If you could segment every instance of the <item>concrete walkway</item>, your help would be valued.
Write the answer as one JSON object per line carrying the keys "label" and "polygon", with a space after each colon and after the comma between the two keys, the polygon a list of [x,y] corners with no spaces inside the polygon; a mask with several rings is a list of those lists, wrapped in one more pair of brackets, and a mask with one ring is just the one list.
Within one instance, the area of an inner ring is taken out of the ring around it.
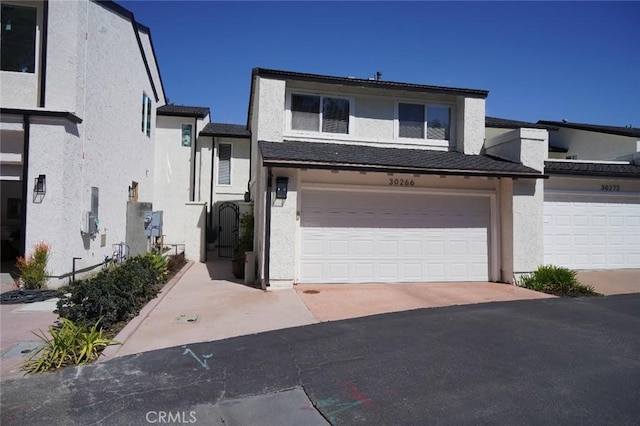
{"label": "concrete walkway", "polygon": [[577,272],[577,278],[581,283],[593,286],[595,291],[606,296],[610,295],[621,294],[640,293],[640,269],[630,269],[626,270],[613,270],[591,271],[581,271]]}
{"label": "concrete walkway", "polygon": [[294,290],[266,291],[246,286],[234,278],[231,271],[231,263],[229,259],[216,259],[207,263],[193,263],[190,267],[141,322],[133,332],[129,324],[115,339],[122,341],[128,336],[122,346],[109,347],[103,359],[185,344],[210,341],[280,329],[311,324],[318,322]]}

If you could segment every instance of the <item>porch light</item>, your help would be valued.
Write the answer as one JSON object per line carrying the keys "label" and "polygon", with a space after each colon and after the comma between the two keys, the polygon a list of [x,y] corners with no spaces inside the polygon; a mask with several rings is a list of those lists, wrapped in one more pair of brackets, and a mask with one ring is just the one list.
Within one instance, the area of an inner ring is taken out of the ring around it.
{"label": "porch light", "polygon": [[34,188],[34,195],[44,195],[46,192],[46,175],[42,174],[35,179]]}
{"label": "porch light", "polygon": [[276,199],[286,199],[287,197],[288,183],[288,177],[276,177]]}

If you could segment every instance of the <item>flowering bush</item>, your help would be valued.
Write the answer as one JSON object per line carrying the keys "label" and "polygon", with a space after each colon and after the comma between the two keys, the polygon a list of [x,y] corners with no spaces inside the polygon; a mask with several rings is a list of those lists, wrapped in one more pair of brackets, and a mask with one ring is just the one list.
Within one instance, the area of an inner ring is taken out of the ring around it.
{"label": "flowering bush", "polygon": [[46,243],[42,242],[35,245],[34,250],[26,259],[22,256],[18,258],[16,266],[19,272],[21,284],[26,290],[42,289],[46,288],[47,275],[46,266],[49,258],[50,246]]}

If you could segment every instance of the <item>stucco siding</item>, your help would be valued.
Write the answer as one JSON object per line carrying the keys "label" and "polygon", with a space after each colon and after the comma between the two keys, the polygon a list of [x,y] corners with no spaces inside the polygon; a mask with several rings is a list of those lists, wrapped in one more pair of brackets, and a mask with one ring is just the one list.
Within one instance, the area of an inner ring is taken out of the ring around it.
{"label": "stucco siding", "polygon": [[298,258],[296,250],[298,221],[296,213],[298,192],[297,183],[297,169],[273,169],[274,181],[276,177],[289,177],[287,200],[277,199],[273,195],[271,214],[271,237],[270,282],[274,289],[281,287],[289,287],[293,284],[295,277],[295,266]]}
{"label": "stucco siding", "polygon": [[597,132],[566,128],[560,128],[559,130],[550,132],[550,140],[552,145],[569,149],[563,156],[577,155],[577,160],[615,160],[630,161],[634,153],[640,152],[640,142],[639,138],[608,134]]}
{"label": "stucco siding", "polygon": [[[250,139],[222,137],[216,137],[216,144],[214,156],[215,160],[214,173],[216,200],[220,200],[220,196],[225,195],[243,199],[246,191],[249,178],[250,158]],[[220,185],[218,182],[218,171],[220,170],[218,164],[218,149],[220,144],[227,144],[231,145],[231,185]]]}
{"label": "stucco siding", "polygon": [[0,77],[2,84],[0,84],[0,103],[2,107],[15,108],[33,108],[39,106],[40,81],[41,71],[42,30],[43,20],[43,1],[9,1],[3,1],[2,4],[23,6],[36,8],[37,12],[37,19],[35,37],[36,41],[35,52],[35,68],[33,73],[24,72],[0,71]]}
{"label": "stucco siding", "polygon": [[182,124],[194,124],[192,118],[184,117],[173,117],[159,116],[157,122],[154,169],[155,167],[153,206],[154,210],[163,210],[163,232],[166,236],[164,242],[168,244],[185,244],[185,222],[187,218],[184,213],[185,203],[191,201],[191,191],[193,167],[192,158],[194,146],[193,141],[191,147],[182,146]]}
{"label": "stucco siding", "polygon": [[544,257],[543,244],[543,195],[544,181],[539,180],[518,180],[513,183],[513,266],[516,276],[536,270],[543,262]]}
{"label": "stucco siding", "polygon": [[[28,187],[26,245],[28,253],[35,242],[44,241],[52,244],[52,254],[48,269],[52,276],[51,285],[55,286],[68,282],[73,257],[81,258],[76,265],[79,270],[100,264],[113,250],[112,245],[125,241],[128,189],[134,180],[138,185],[138,200],[152,202],[154,195],[155,101],[152,102],[149,137],[142,130],[142,97],[144,92],[153,99],[153,93],[131,22],[93,2],[50,1],[46,108],[74,111],[84,121],[77,125],[64,121],[32,117]],[[86,212],[91,209],[91,187],[99,188],[98,234],[81,235]],[[47,176],[47,194],[36,204],[31,200],[33,179],[41,173]]]}

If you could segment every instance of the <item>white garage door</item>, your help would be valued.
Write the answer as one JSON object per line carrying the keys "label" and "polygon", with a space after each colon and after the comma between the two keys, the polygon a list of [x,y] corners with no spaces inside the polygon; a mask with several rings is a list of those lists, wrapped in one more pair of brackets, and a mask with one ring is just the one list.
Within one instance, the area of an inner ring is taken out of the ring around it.
{"label": "white garage door", "polygon": [[573,269],[601,269],[640,268],[640,197],[555,194],[545,194],[544,213],[544,233],[545,263],[563,266]]}
{"label": "white garage door", "polygon": [[302,191],[300,281],[308,283],[407,282],[488,281],[488,247],[490,215],[489,201],[487,197],[424,195],[397,195],[391,194]]}

